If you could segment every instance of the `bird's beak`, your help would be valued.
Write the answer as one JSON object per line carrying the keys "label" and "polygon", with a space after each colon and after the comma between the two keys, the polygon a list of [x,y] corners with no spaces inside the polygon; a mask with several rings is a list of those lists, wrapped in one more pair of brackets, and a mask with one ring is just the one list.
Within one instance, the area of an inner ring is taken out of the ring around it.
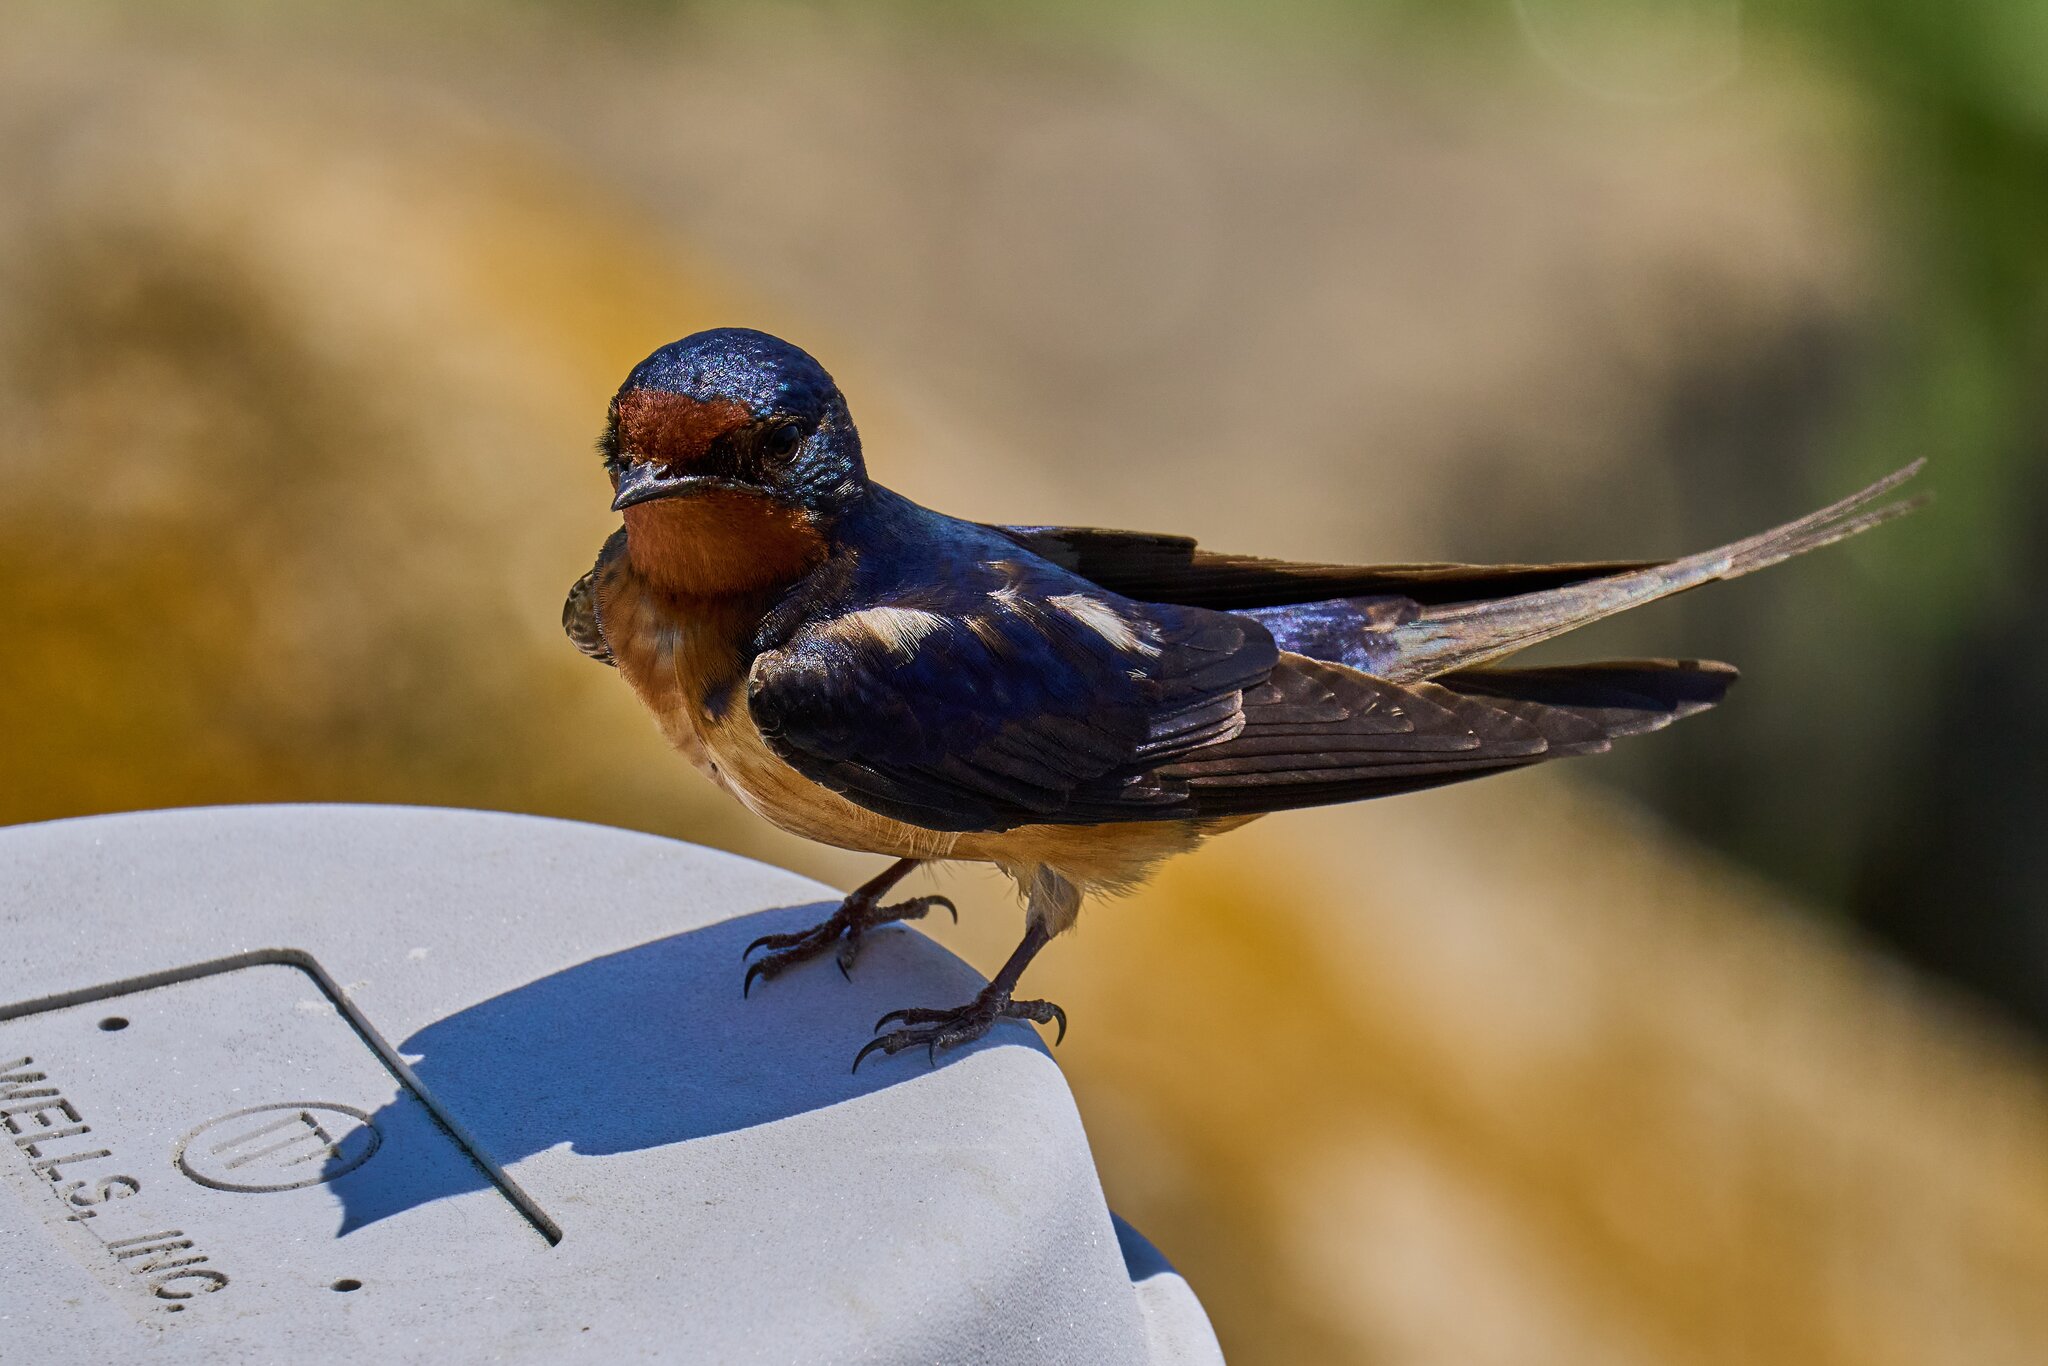
{"label": "bird's beak", "polygon": [[621,474],[612,506],[612,511],[621,512],[630,507],[660,499],[681,496],[715,483],[726,482],[701,476],[666,473],[661,466],[648,462],[632,464]]}

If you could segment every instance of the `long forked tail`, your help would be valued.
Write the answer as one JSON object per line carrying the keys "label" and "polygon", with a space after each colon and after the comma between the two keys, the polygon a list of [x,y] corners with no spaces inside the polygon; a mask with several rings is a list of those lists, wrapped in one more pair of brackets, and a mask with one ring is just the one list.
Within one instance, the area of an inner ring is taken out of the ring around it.
{"label": "long forked tail", "polygon": [[1394,662],[1374,669],[1379,676],[1407,684],[1493,661],[1617,613],[1711,582],[1735,578],[1849,537],[1911,511],[1926,502],[1925,496],[1872,506],[1917,473],[1926,463],[1920,459],[1839,502],[1783,525],[1718,548],[1665,563],[1558,588],[1489,601],[1428,608],[1418,618],[1375,632],[1378,649],[1393,644]]}

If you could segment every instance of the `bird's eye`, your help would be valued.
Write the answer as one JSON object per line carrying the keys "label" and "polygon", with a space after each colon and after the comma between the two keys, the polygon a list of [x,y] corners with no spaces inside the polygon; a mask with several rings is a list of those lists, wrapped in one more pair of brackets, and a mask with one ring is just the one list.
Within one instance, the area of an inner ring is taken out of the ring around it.
{"label": "bird's eye", "polygon": [[795,422],[785,422],[770,429],[764,438],[764,449],[770,457],[778,459],[786,458],[793,453],[801,443],[803,435],[801,427]]}

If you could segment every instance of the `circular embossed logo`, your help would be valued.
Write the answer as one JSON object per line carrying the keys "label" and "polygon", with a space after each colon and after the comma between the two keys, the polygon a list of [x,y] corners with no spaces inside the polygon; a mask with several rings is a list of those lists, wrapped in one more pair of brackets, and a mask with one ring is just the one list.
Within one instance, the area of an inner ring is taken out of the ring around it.
{"label": "circular embossed logo", "polygon": [[354,1108],[330,1103],[287,1102],[241,1109],[210,1121],[187,1134],[172,1150],[176,1166],[196,1183],[221,1191],[258,1193],[288,1190],[327,1182],[358,1168],[376,1152],[383,1138],[368,1114]]}

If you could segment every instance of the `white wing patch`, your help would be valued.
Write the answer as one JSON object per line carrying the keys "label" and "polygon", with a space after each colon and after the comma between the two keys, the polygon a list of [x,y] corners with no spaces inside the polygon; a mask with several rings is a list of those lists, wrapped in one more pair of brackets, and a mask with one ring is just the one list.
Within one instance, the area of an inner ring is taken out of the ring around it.
{"label": "white wing patch", "polygon": [[948,627],[948,618],[926,610],[883,606],[854,612],[833,621],[828,629],[837,634],[865,639],[889,649],[907,660],[914,657],[923,639]]}
{"label": "white wing patch", "polygon": [[1119,649],[1147,656],[1157,656],[1160,652],[1159,647],[1142,638],[1129,622],[1116,613],[1106,602],[1084,594],[1049,596],[1047,603],[1093,631]]}

